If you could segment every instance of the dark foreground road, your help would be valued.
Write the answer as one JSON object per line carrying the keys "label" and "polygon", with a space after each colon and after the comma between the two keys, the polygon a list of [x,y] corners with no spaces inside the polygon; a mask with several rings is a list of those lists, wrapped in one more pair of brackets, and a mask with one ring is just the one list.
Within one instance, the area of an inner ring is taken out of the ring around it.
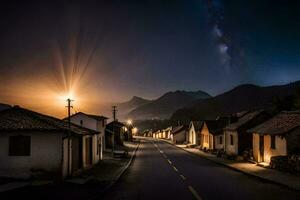
{"label": "dark foreground road", "polygon": [[128,199],[132,200],[137,199],[199,199],[252,199],[273,199],[282,199],[293,200],[300,199],[300,193],[295,191],[272,184],[264,182],[227,168],[196,156],[190,154],[167,143],[150,139],[142,139],[140,147],[131,166],[114,186],[106,193],[104,197],[99,197],[99,199]]}

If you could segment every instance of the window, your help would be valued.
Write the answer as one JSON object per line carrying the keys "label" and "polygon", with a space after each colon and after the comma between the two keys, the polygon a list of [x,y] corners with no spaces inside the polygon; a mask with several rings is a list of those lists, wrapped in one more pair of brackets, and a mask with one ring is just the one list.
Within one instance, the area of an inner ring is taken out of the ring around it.
{"label": "window", "polygon": [[83,126],[83,120],[80,120],[80,125]]}
{"label": "window", "polygon": [[9,156],[30,156],[31,146],[31,137],[29,136],[24,136],[18,135],[20,136],[10,136],[9,139]]}
{"label": "window", "polygon": [[271,137],[271,148],[274,149],[276,148],[275,137],[273,134]]}
{"label": "window", "polygon": [[223,141],[222,136],[219,136],[219,144],[222,144]]}
{"label": "window", "polygon": [[234,145],[233,136],[234,135],[230,135],[230,144],[233,145]]}

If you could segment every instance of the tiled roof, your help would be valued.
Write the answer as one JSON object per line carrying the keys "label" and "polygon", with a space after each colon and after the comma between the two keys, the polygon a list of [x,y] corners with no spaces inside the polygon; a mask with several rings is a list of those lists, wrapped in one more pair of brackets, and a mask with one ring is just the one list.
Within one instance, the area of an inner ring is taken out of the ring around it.
{"label": "tiled roof", "polygon": [[191,122],[193,125],[196,132],[201,130],[202,127],[204,122],[202,121],[191,121]]}
{"label": "tiled roof", "polygon": [[[50,131],[57,131],[55,130],[64,131],[68,131],[69,124],[62,120],[49,116],[38,113],[30,110],[16,106],[9,109],[0,112],[0,130],[6,130],[10,131],[15,130],[27,130]],[[81,127],[77,125],[71,124],[71,132],[77,134],[87,134],[96,133],[98,132],[85,128]]]}
{"label": "tiled roof", "polygon": [[243,117],[239,118],[237,122],[230,124],[223,129],[227,130],[235,130],[239,128],[243,125],[245,124],[259,115],[263,112],[265,111],[262,110],[258,110],[260,111],[256,111],[250,112],[244,115]]}
{"label": "tiled roof", "polygon": [[106,129],[108,129],[112,130],[113,124],[115,128],[116,127],[121,128],[125,126],[126,125],[118,121],[113,121],[111,122],[106,125]]}
{"label": "tiled roof", "polygon": [[174,128],[171,132],[171,134],[176,134],[185,129],[186,129],[186,126],[182,125],[175,127]]}
{"label": "tiled roof", "polygon": [[283,111],[267,121],[247,131],[253,133],[266,134],[275,135],[284,134],[289,132],[295,128],[300,126],[300,111]]}
{"label": "tiled roof", "polygon": [[[83,112],[80,112],[76,113],[70,116],[72,117],[80,114],[85,115],[96,120],[101,121],[109,118],[106,117],[101,115],[96,115],[84,113]],[[67,118],[64,118],[65,121]]]}
{"label": "tiled roof", "polygon": [[214,135],[218,135],[223,133],[223,129],[228,123],[228,121],[226,120],[209,120],[205,121],[205,122],[210,133]]}

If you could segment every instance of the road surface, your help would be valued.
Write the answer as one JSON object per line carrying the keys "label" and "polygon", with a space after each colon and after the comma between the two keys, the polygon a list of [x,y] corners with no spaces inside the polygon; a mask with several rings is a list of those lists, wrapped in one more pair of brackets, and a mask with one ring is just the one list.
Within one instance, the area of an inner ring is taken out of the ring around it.
{"label": "road surface", "polygon": [[132,200],[139,199],[182,199],[186,200],[190,199],[194,199],[198,200],[203,199],[252,199],[273,199],[300,199],[300,193],[280,186],[262,181],[244,174],[222,166],[184,151],[174,146],[161,141],[146,138],[141,140],[141,144],[134,160],[131,166],[114,186],[103,196],[98,199],[128,199]]}

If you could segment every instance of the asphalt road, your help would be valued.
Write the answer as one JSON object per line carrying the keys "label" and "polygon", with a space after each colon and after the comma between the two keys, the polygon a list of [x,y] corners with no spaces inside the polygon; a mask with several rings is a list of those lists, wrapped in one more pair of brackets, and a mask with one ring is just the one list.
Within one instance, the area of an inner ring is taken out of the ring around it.
{"label": "asphalt road", "polygon": [[164,142],[150,139],[142,139],[141,144],[134,160],[130,167],[121,178],[101,199],[128,199],[132,200],[139,199],[182,199],[186,200],[191,199],[244,199],[273,199],[288,199],[293,200],[300,199],[300,193],[280,186],[262,181],[204,159],[200,158]]}

